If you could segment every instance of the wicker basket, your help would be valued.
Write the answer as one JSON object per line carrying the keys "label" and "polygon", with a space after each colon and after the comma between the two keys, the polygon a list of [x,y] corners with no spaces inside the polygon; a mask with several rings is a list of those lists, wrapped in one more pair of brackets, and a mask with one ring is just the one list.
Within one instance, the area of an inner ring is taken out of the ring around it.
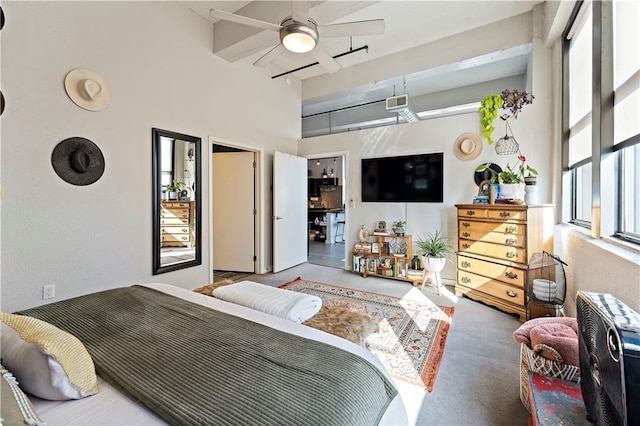
{"label": "wicker basket", "polygon": [[554,349],[545,345],[539,345],[535,346],[541,350],[543,348],[553,353],[557,360],[551,360],[538,355],[538,353],[527,346],[526,344],[522,343],[520,356],[521,360],[520,373],[520,398],[527,411],[530,411],[528,385],[528,372],[531,371],[544,375],[565,380],[579,383],[580,379],[580,368],[577,366],[568,365],[564,363],[561,355]]}

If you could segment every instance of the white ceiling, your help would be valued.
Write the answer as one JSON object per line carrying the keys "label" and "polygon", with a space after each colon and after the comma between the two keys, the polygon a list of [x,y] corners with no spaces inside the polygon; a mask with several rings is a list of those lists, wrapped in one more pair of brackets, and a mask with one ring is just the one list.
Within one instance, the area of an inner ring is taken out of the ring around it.
{"label": "white ceiling", "polygon": [[[343,68],[382,57],[530,11],[539,1],[534,0],[516,1],[403,1],[399,0],[369,1],[332,1],[312,1],[309,14],[319,25],[381,18],[385,19],[385,31],[383,35],[320,39],[320,43],[331,56],[367,45],[370,49],[336,59]],[[214,53],[231,62],[239,61],[249,66],[279,42],[278,32],[262,30],[231,22],[217,20],[209,16],[209,11],[212,7],[277,24],[290,13],[291,1],[190,1],[180,0],[182,4],[213,24]],[[410,81],[413,92],[422,94],[523,73],[527,66],[529,46],[523,46],[517,49],[476,58],[470,58],[466,61],[407,75],[403,64],[394,64],[398,76],[385,82],[377,82],[375,89],[381,93],[391,93],[389,88]],[[352,88],[347,99],[344,94],[331,95],[305,103],[314,113],[327,108],[343,107],[355,101],[366,102],[367,96],[374,96],[372,87]],[[297,54],[286,52],[264,70],[271,76],[310,64],[316,61],[310,54]],[[305,80],[327,73],[319,64],[291,74],[298,79]],[[474,72],[468,71],[472,63]]]}

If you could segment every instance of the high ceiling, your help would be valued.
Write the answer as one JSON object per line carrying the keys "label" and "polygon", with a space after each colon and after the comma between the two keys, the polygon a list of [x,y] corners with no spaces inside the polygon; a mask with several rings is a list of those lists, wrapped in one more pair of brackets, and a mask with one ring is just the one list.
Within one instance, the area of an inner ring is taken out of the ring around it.
{"label": "high ceiling", "polygon": [[[539,1],[534,0],[518,1],[403,1],[399,0],[369,1],[331,1],[311,1],[309,16],[321,25],[383,18],[385,22],[385,34],[369,36],[320,38],[319,44],[332,56],[367,45],[369,49],[346,55],[337,59],[343,69],[364,62],[380,58],[530,11]],[[240,61],[250,66],[263,55],[279,43],[278,33],[232,22],[212,18],[209,14],[210,9],[215,8],[279,25],[282,19],[292,14],[290,1],[181,1],[183,5],[213,24],[214,49],[213,53],[230,62]],[[523,73],[526,68],[530,47],[525,46],[514,51],[502,52],[478,58],[469,58],[466,64],[462,62],[420,72],[408,74],[404,64],[393,64],[398,76],[382,84],[378,81],[375,88],[389,93],[388,87],[402,84],[409,79],[415,92],[441,90],[453,85],[458,87],[497,78],[505,74]],[[265,68],[265,73],[272,76],[317,62],[310,53],[298,54],[286,52]],[[340,107],[349,103],[342,93],[305,103],[314,113],[326,108]],[[311,79],[328,73],[320,64],[288,75],[303,80]],[[359,89],[363,93],[371,93],[371,87],[353,88],[350,99]],[[469,73],[470,63],[474,71]],[[362,97],[354,96],[362,102]]]}

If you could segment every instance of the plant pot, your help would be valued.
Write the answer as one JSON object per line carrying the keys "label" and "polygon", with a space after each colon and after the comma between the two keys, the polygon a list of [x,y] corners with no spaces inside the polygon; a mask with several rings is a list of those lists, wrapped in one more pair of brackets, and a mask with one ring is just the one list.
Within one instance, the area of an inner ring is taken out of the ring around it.
{"label": "plant pot", "polygon": [[423,256],[423,266],[427,271],[437,273],[441,272],[444,268],[446,262],[446,258],[438,258]]}
{"label": "plant pot", "polygon": [[525,185],[536,185],[537,183],[537,177],[524,177]]}
{"label": "plant pot", "polygon": [[516,196],[520,189],[520,184],[506,184],[502,183],[504,184],[500,184],[500,196],[503,198],[512,198]]}
{"label": "plant pot", "polygon": [[176,200],[178,199],[177,192],[175,191],[169,191],[168,194],[168,199],[171,200]]}
{"label": "plant pot", "polygon": [[393,231],[396,235],[400,236],[404,236],[405,232],[405,231],[404,227],[393,227]]}

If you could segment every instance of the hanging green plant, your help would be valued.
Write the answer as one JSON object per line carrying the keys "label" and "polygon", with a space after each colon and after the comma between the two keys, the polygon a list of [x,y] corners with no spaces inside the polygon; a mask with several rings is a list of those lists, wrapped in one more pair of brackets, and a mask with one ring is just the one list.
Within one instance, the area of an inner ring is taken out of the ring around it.
{"label": "hanging green plant", "polygon": [[503,104],[503,100],[501,94],[491,94],[481,101],[481,105],[478,111],[481,115],[481,121],[482,133],[488,142],[490,146],[493,142],[491,135],[495,129],[493,125],[494,119],[498,117],[498,111]]}

